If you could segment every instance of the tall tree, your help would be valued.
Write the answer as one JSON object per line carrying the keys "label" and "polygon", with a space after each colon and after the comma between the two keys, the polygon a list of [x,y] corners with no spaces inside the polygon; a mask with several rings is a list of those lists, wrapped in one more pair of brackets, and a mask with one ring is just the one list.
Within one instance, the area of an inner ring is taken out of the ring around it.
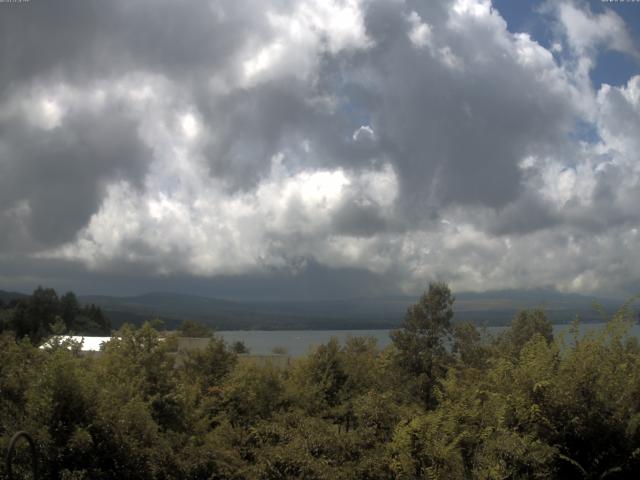
{"label": "tall tree", "polygon": [[428,290],[422,295],[417,303],[409,308],[405,316],[401,329],[391,332],[391,338],[398,352],[398,361],[401,367],[416,380],[417,393],[428,407],[435,405],[434,390],[437,380],[445,374],[448,357],[445,342],[450,338],[452,331],[453,304],[455,299],[446,283],[430,283]]}
{"label": "tall tree", "polygon": [[43,331],[42,335],[49,331],[49,327],[54,323],[59,313],[59,300],[56,291],[51,288],[44,288],[39,286],[33,293],[28,302],[27,310],[27,314],[30,320],[30,324],[38,324],[39,330]]}
{"label": "tall tree", "polygon": [[71,329],[79,312],[80,308],[76,295],[72,292],[66,292],[60,299],[60,315],[64,322],[67,329]]}
{"label": "tall tree", "polygon": [[180,336],[184,337],[205,338],[209,338],[213,336],[213,333],[210,327],[200,322],[188,319],[184,319],[181,323],[178,328]]}
{"label": "tall tree", "polygon": [[523,310],[517,313],[508,329],[498,339],[498,345],[504,352],[514,356],[518,355],[526,343],[532,339],[537,335],[541,336],[547,343],[553,342],[553,328],[551,323],[547,318],[544,310],[538,308],[531,310]]}

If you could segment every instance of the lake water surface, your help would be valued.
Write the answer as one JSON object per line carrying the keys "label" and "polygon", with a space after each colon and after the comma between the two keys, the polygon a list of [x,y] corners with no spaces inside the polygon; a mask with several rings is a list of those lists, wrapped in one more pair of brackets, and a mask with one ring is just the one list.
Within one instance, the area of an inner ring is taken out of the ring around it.
{"label": "lake water surface", "polygon": [[[215,333],[229,343],[241,341],[247,346],[252,354],[261,355],[271,354],[275,347],[284,347],[288,354],[295,357],[307,355],[314,348],[329,341],[333,336],[343,343],[348,337],[365,336],[376,338],[379,349],[388,346],[391,342],[389,335],[390,330],[301,330],[257,331],[220,331]],[[590,331],[601,329],[605,324],[580,324],[580,332],[581,336]],[[569,330],[571,326],[567,324],[553,326],[554,335],[557,336]],[[485,327],[486,335],[496,335],[506,327]],[[640,339],[640,325],[635,324],[632,328],[630,333]]]}

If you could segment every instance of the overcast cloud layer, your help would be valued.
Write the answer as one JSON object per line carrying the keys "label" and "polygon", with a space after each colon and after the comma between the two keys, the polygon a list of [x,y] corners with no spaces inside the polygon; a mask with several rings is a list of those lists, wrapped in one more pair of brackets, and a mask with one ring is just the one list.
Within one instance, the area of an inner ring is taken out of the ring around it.
{"label": "overcast cloud layer", "polygon": [[549,2],[538,12],[548,20],[553,41],[548,49],[525,33],[512,33],[490,1],[330,0],[103,1],[33,2],[0,8],[0,288],[36,283],[74,285],[81,290],[118,290],[95,279],[134,280],[143,290],[156,288],[163,278],[215,294],[231,289],[257,291],[266,283],[276,297],[304,277],[312,289],[325,282],[330,294],[418,292],[431,280],[447,280],[456,291],[543,287],[586,293],[631,293],[640,287],[640,75],[623,85],[594,87],[589,77],[601,52],[612,50],[639,60],[640,50],[623,19],[612,10],[596,13],[580,2]]}

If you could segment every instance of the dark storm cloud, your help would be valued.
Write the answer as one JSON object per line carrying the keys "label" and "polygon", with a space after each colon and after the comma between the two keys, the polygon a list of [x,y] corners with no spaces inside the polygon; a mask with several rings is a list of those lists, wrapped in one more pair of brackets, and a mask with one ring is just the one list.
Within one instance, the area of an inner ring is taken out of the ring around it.
{"label": "dark storm cloud", "polygon": [[339,210],[332,219],[334,229],[337,234],[359,237],[370,237],[381,232],[383,232],[389,228],[389,224],[388,220],[382,217],[377,206],[371,205],[366,205],[348,204]]}
{"label": "dark storm cloud", "polygon": [[[435,58],[428,48],[413,48],[407,35],[407,16],[413,10],[384,2],[372,2],[365,13],[365,26],[374,46],[359,52],[324,53],[318,64],[317,81],[313,83],[292,76],[280,77],[248,90],[241,90],[223,99],[209,98],[206,90],[200,92],[198,103],[208,125],[222,139],[209,142],[203,153],[210,163],[212,175],[224,178],[231,188],[251,188],[269,169],[269,159],[279,151],[294,151],[293,167],[341,167],[360,168],[373,160],[387,159],[394,165],[402,183],[401,195],[405,213],[419,222],[425,208],[439,208],[451,204],[480,204],[498,208],[518,199],[522,178],[518,162],[533,152],[545,152],[562,143],[576,115],[565,92],[552,92],[547,82],[516,62],[491,30],[479,25],[473,35],[459,39],[442,28],[443,46],[451,44],[463,67],[461,72]],[[425,22],[439,26],[446,21],[447,14],[442,4],[418,8]],[[354,141],[350,136],[363,124],[373,125],[376,140],[368,144]],[[309,97],[335,96],[338,105],[331,111],[324,111],[309,103]],[[307,140],[314,151],[309,155],[294,146]]]}
{"label": "dark storm cloud", "polygon": [[[296,139],[300,144],[304,138],[304,125],[309,125],[316,114],[312,108],[305,103],[306,85],[294,77],[289,77],[263,85],[259,88],[239,91],[210,106],[204,97],[199,104],[208,124],[218,139],[207,143],[203,152],[213,176],[223,178],[231,190],[254,187],[270,167],[270,160],[273,155],[287,147],[287,140]],[[303,153],[299,147],[296,153]]]}
{"label": "dark storm cloud", "polygon": [[499,21],[490,29],[484,23],[465,22],[466,34],[457,36],[444,30],[441,11],[419,11],[424,21],[434,25],[434,37],[445,37],[444,45],[450,45],[451,53],[460,58],[459,70],[434,59],[429,49],[411,48],[401,13],[391,12],[389,6],[374,4],[367,17],[373,36],[382,40],[368,54],[373,71],[382,72],[380,92],[383,96],[384,105],[374,122],[395,160],[403,181],[403,193],[410,204],[420,206],[429,201],[439,203],[478,204],[499,207],[515,200],[521,190],[521,173],[517,162],[543,145],[560,143],[573,115],[570,103],[561,93],[551,92],[549,86],[513,59],[512,53],[496,40]]}
{"label": "dark storm cloud", "polygon": [[[549,94],[547,86],[497,48],[494,31],[481,24],[463,36],[454,36],[443,29],[448,15],[445,3],[412,6],[460,59],[467,71],[456,71],[434,58],[427,48],[413,48],[407,35],[407,17],[413,8],[384,2],[370,2],[365,13],[365,27],[375,46],[365,52],[331,54],[312,51],[308,54],[324,56],[318,67],[318,83],[286,76],[219,98],[211,95],[206,86],[212,71],[228,68],[244,45],[268,42],[273,35],[253,2],[224,3],[219,5],[166,2],[72,2],[59,5],[47,1],[12,10],[4,16],[5,72],[9,84],[48,75],[79,82],[133,69],[153,72],[184,81],[185,97],[195,95],[208,128],[216,133],[216,140],[209,143],[203,153],[210,163],[212,175],[223,178],[231,188],[252,186],[264,175],[272,155],[305,138],[316,148],[315,154],[304,157],[305,166],[358,165],[377,156],[391,159],[402,179],[402,201],[418,213],[428,204],[479,203],[497,208],[517,198],[521,182],[517,161],[541,144],[557,143],[565,128],[571,110],[562,96]],[[350,135],[368,118],[380,140],[375,151],[354,143]],[[309,104],[310,96],[337,95],[338,107],[332,112],[320,111]],[[275,2],[270,9],[283,12],[292,10],[285,2]],[[478,54],[486,57],[484,62],[474,62]]]}
{"label": "dark storm cloud", "polygon": [[208,278],[186,274],[154,275],[149,271],[124,265],[111,271],[92,271],[79,262],[51,259],[12,258],[0,260],[0,289],[30,293],[39,285],[53,285],[60,293],[71,290],[80,294],[101,294],[123,296],[136,295],[153,291],[186,293],[220,298],[264,300],[275,299],[293,299],[304,300],[367,297],[401,293],[389,285],[389,277],[384,277],[359,269],[347,268],[331,269],[307,259],[305,269],[295,272],[288,269],[272,269],[268,271],[240,276],[234,275],[224,275]]}
{"label": "dark storm cloud", "polygon": [[[485,2],[414,1],[314,2],[303,0],[203,2],[199,1],[85,1],[33,2],[0,10],[0,243],[0,259],[20,258],[35,279],[40,268],[46,278],[93,279],[105,288],[111,281],[133,286],[138,281],[173,289],[182,284],[228,293],[244,286],[256,296],[263,287],[274,296],[283,289],[303,296],[302,283],[325,294],[398,286],[403,276],[409,284],[447,276],[468,286],[556,284],[572,288],[598,288],[592,271],[616,260],[613,237],[600,238],[612,227],[632,247],[638,196],[636,169],[639,83],[594,94],[573,60],[565,66],[527,35],[509,33],[502,18]],[[591,264],[577,253],[571,269],[551,256],[576,245],[559,241],[565,233],[576,237],[581,252],[607,251]],[[598,131],[603,145],[577,146],[574,129],[585,117]],[[523,267],[529,248],[549,245],[550,263]],[[594,44],[567,24],[570,45]],[[598,18],[587,14],[589,36],[597,35]],[[104,94],[104,104],[91,105],[94,92]],[[52,101],[52,118],[37,105]],[[602,169],[600,156],[616,159]],[[81,259],[92,271],[78,263],[53,258]],[[115,183],[127,185],[113,194]]]}
{"label": "dark storm cloud", "polygon": [[[261,84],[258,88],[238,92],[212,105],[207,105],[207,99],[198,104],[206,119],[208,126],[221,139],[207,143],[203,153],[209,163],[212,175],[224,179],[232,190],[236,188],[244,189],[254,187],[271,167],[270,159],[279,152],[285,153],[285,161],[293,172],[308,168],[330,168],[343,167],[356,170],[379,160],[384,153],[375,142],[355,141],[352,134],[362,125],[357,118],[350,118],[349,109],[353,108],[351,99],[341,101],[335,111],[317,108],[309,99],[333,93],[319,86],[310,88],[307,83],[291,75]],[[331,75],[331,72],[321,71],[320,76]],[[303,149],[306,143],[308,150]]]}
{"label": "dark storm cloud", "polygon": [[[73,239],[76,232],[85,225],[98,208],[107,183],[121,178],[138,187],[151,155],[150,150],[140,142],[137,132],[137,122],[116,108],[109,108],[98,115],[81,109],[68,114],[60,126],[47,130],[32,126],[20,119],[11,118],[0,123],[0,209],[5,219],[14,218],[3,228],[0,243],[4,249],[17,250],[50,247]],[[27,237],[20,239],[14,237],[16,231],[23,231]]]}
{"label": "dark storm cloud", "polygon": [[[26,96],[30,87],[44,89],[66,84],[83,88],[103,79],[117,81],[118,76],[138,71],[146,71],[187,81],[189,76],[202,80],[199,75],[228,61],[247,39],[257,37],[265,25],[246,13],[256,11],[251,1],[226,5],[223,13],[217,13],[215,3],[208,9],[200,2],[108,2],[83,0],[60,3],[35,1],[18,8],[3,8],[0,17],[0,43],[2,47],[0,75],[0,102]],[[138,121],[123,104],[113,104],[98,112],[85,112],[80,104],[53,130],[45,131],[31,125],[23,118],[7,117],[0,125],[0,164],[1,172],[0,213],[6,227],[0,237],[0,249],[30,250],[49,247],[70,240],[98,209],[108,182],[121,177],[132,183],[139,182],[152,158],[152,151],[141,143],[137,135]],[[187,97],[192,93],[188,88],[182,94]]]}
{"label": "dark storm cloud", "polygon": [[550,206],[542,201],[539,197],[530,193],[520,197],[517,201],[510,204],[506,207],[497,211],[490,222],[488,222],[488,230],[496,235],[521,235],[552,227],[558,224],[560,220],[559,215],[552,210]]}
{"label": "dark storm cloud", "polygon": [[134,2],[119,0],[106,2],[98,0],[71,0],[66,2],[34,1],[19,8],[3,8],[0,18],[0,38],[2,42],[2,87],[15,86],[30,79],[54,75],[76,82],[136,70],[148,70],[181,77],[202,73],[203,69],[214,68],[227,62],[246,41],[267,31],[262,17],[261,2],[249,0],[238,2],[225,2],[224,9],[215,2],[209,5],[198,1],[141,0]]}
{"label": "dark storm cloud", "polygon": [[[496,39],[496,33],[482,25],[469,25],[474,31],[460,38],[440,27],[442,47],[452,45],[452,55],[459,56],[463,70],[457,70],[437,59],[428,48],[413,48],[407,35],[409,8],[386,2],[370,2],[365,13],[365,26],[374,46],[359,52],[325,53],[318,66],[317,81],[311,85],[304,79],[281,77],[207,105],[207,101],[199,102],[209,126],[220,133],[221,140],[210,143],[205,151],[213,175],[225,178],[231,186],[245,188],[255,185],[269,168],[269,160],[274,154],[306,139],[314,149],[314,154],[299,153],[294,157],[306,167],[344,166],[358,168],[375,159],[389,159],[396,168],[402,182],[401,199],[414,221],[420,219],[425,208],[443,207],[450,204],[480,204],[499,208],[517,199],[522,186],[518,162],[533,152],[548,151],[563,141],[576,115],[565,92],[552,92],[548,83],[514,60],[512,52]],[[417,8],[425,22],[438,26],[447,20],[444,3]],[[353,141],[351,134],[363,124],[372,124],[377,141],[368,145]],[[336,95],[337,107],[329,112],[316,109],[308,101],[311,96]]]}

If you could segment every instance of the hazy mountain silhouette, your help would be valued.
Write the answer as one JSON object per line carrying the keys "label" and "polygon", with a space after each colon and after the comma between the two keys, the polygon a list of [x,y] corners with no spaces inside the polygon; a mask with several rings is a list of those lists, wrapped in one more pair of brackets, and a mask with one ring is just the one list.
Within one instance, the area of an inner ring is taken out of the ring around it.
{"label": "hazy mountain silhouette", "polygon": [[[173,327],[186,318],[202,321],[219,329],[316,329],[393,328],[399,324],[407,308],[416,301],[416,297],[410,296],[303,301],[232,301],[201,296],[168,292],[153,292],[142,295],[123,297],[91,295],[78,297],[82,303],[93,303],[101,307],[116,326],[124,322],[138,323],[153,317],[162,318],[168,327]],[[603,321],[603,314],[593,307],[596,301],[610,316],[622,305],[623,301],[575,294],[565,294],[549,289],[530,290],[508,290],[478,293],[461,293],[456,295],[455,320],[491,325],[507,324],[519,309],[543,307],[552,321],[558,323],[570,322],[577,315],[585,322]]]}

